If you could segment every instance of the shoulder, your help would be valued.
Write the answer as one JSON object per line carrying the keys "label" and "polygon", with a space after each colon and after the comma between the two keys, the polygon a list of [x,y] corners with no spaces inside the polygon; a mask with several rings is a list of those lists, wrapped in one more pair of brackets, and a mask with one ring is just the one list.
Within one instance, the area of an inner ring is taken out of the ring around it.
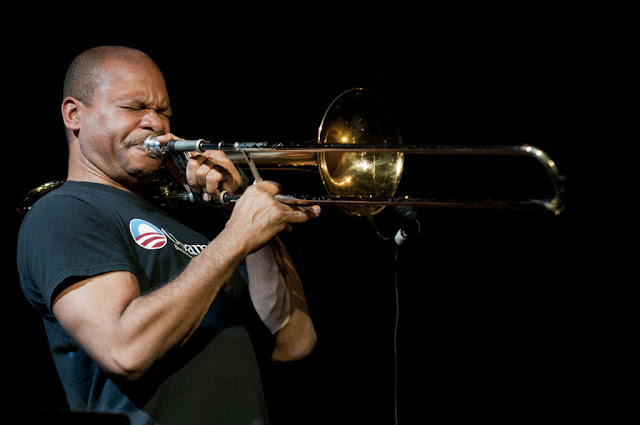
{"label": "shoulder", "polygon": [[101,190],[98,184],[94,187],[84,182],[73,182],[67,181],[61,186],[45,195],[34,204],[28,212],[26,217],[36,215],[44,210],[48,210],[63,208],[67,205],[79,206],[86,205],[91,205],[105,198],[100,196]]}
{"label": "shoulder", "polygon": [[71,229],[81,225],[86,221],[90,222],[98,220],[104,222],[104,215],[108,213],[108,204],[101,202],[97,196],[88,196],[82,191],[76,191],[70,190],[64,186],[46,195],[35,203],[24,218],[20,230],[20,235],[23,236],[33,232],[41,235],[43,231],[48,235],[54,235],[58,233],[66,234]]}
{"label": "shoulder", "polygon": [[24,219],[19,231],[17,247],[17,263],[23,289],[28,297],[32,293],[43,299],[41,308],[46,311],[50,304],[50,298],[64,281],[72,277],[90,276],[114,270],[126,270],[131,271],[128,245],[121,218],[117,215],[117,207],[109,197],[103,197],[91,190],[71,190],[65,185],[48,194],[35,203]]}
{"label": "shoulder", "polygon": [[[20,263],[30,258],[29,263],[39,263],[44,262],[65,264],[79,261],[79,258],[93,258],[102,256],[113,257],[113,253],[121,251],[126,242],[121,218],[118,214],[118,206],[107,196],[101,196],[99,192],[83,186],[66,184],[48,194],[35,203],[24,219],[18,235],[18,259]],[[41,260],[35,262],[36,257]]]}

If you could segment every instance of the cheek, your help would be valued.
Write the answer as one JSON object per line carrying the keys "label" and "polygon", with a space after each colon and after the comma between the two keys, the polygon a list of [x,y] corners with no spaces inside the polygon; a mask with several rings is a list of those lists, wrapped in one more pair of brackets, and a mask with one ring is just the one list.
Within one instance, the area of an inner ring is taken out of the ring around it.
{"label": "cheek", "polygon": [[85,145],[91,149],[106,155],[111,156],[113,151],[113,140],[117,138],[116,127],[112,125],[113,121],[110,115],[103,113],[95,113],[84,118],[81,122],[80,136]]}

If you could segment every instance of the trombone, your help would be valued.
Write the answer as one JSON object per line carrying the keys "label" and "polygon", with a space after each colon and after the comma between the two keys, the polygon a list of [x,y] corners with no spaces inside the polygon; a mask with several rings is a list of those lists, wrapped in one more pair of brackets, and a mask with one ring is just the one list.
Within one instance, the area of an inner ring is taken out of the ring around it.
{"label": "trombone", "polygon": [[[294,205],[337,205],[351,215],[371,217],[389,206],[402,206],[436,208],[462,208],[540,210],[557,215],[563,211],[564,180],[555,163],[546,152],[531,145],[508,146],[435,146],[403,145],[401,136],[388,110],[378,95],[366,89],[354,88],[344,92],[333,101],[324,114],[316,140],[297,144],[286,144],[274,142],[212,142],[204,140],[172,140],[165,144],[159,143],[153,135],[147,137],[142,144],[150,157],[170,155],[179,169],[183,172],[190,152],[203,152],[207,150],[221,150],[238,166],[248,167],[256,181],[262,180],[258,169],[282,169],[317,168],[327,194],[322,196],[291,195],[275,194],[276,201]],[[404,168],[405,154],[531,157],[545,170],[553,189],[552,196],[540,199],[516,200],[493,199],[475,200],[420,198],[396,194]],[[197,200],[197,194],[173,191],[171,182],[159,183],[154,197],[162,203]],[[18,203],[17,210],[24,215],[38,198],[61,185],[63,181],[47,182],[28,192]],[[242,195],[223,192],[213,203],[225,205],[235,203]]]}
{"label": "trombone", "polygon": [[[169,154],[180,161],[182,153],[221,150],[235,163],[247,166],[256,180],[261,181],[258,170],[259,166],[286,169],[301,167],[317,167],[327,194],[323,196],[276,195],[276,200],[283,203],[298,205],[337,205],[353,216],[375,215],[387,206],[409,206],[414,207],[507,209],[525,210],[540,209],[557,215],[563,211],[564,179],[554,162],[546,152],[531,145],[507,146],[433,146],[403,145],[401,135],[393,123],[391,116],[378,95],[366,89],[356,88],[344,92],[335,99],[326,111],[321,123],[316,141],[293,144],[286,144],[274,142],[212,142],[204,140],[174,140],[161,145],[154,136],[147,136],[143,145],[151,157]],[[553,187],[553,196],[544,199],[471,201],[454,199],[430,199],[396,195],[404,167],[404,154],[486,156],[514,156],[534,158],[545,171]],[[235,203],[241,195],[222,192],[216,203],[221,204]],[[176,195],[191,199],[191,194]]]}

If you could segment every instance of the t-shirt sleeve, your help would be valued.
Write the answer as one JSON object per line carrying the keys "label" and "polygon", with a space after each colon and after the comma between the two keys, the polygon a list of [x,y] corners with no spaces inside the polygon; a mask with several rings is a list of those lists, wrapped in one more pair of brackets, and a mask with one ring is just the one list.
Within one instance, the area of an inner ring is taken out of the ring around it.
{"label": "t-shirt sleeve", "polygon": [[19,234],[17,256],[22,288],[29,302],[43,314],[51,314],[51,305],[55,296],[66,287],[82,279],[113,271],[128,271],[135,272],[128,248],[115,217],[74,197],[66,196],[40,200],[25,218]]}

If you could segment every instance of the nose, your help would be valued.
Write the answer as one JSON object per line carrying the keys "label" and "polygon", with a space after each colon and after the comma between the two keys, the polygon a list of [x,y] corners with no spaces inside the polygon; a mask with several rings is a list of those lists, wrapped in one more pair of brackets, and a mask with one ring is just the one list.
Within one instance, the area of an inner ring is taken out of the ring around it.
{"label": "nose", "polygon": [[169,131],[169,123],[168,118],[158,114],[155,110],[149,110],[142,118],[139,124],[140,127],[147,130],[150,130],[157,133],[163,134]]}

